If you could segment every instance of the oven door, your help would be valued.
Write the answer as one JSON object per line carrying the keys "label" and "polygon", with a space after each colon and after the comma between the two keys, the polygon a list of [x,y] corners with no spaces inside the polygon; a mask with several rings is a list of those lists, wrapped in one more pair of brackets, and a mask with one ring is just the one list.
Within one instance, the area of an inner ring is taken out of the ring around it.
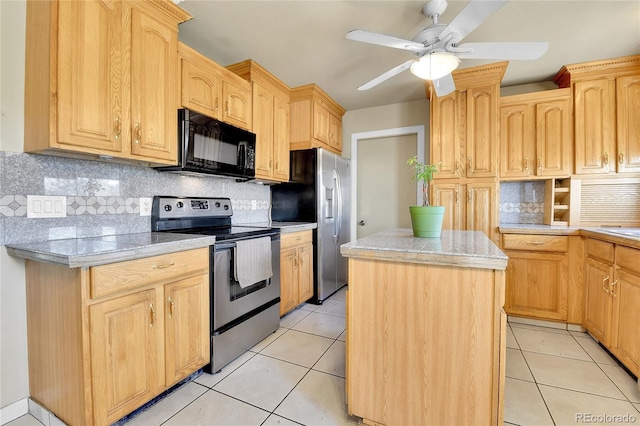
{"label": "oven door", "polygon": [[235,249],[236,244],[232,242],[221,242],[214,245],[213,259],[212,300],[212,332],[280,297],[280,235],[271,236],[272,268],[273,273],[272,278],[241,288],[234,275]]}

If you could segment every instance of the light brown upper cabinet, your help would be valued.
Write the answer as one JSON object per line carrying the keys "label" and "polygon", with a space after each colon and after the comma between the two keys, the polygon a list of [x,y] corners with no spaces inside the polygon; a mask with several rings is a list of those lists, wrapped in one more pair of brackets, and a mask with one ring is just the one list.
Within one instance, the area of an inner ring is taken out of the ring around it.
{"label": "light brown upper cabinet", "polygon": [[507,62],[503,62],[485,66],[469,68],[454,71],[453,75],[456,86],[456,91],[447,96],[437,97],[427,82],[427,95],[430,99],[431,163],[440,163],[439,172],[435,175],[435,179],[459,178],[478,178],[497,177],[498,173],[499,84],[506,68]]}
{"label": "light brown upper cabinet", "polygon": [[27,8],[25,107],[25,151],[92,158],[112,159],[148,165],[175,164],[177,160],[176,129],[177,89],[177,26],[191,17],[169,1],[53,1],[28,1]]}
{"label": "light brown upper cabinet", "polygon": [[632,172],[640,172],[640,80],[640,55],[564,66],[553,80],[561,87],[571,87],[573,92],[575,155],[575,174],[600,174]]}
{"label": "light brown upper cabinet", "polygon": [[269,181],[281,181],[285,182],[289,180],[290,111],[289,88],[282,82],[254,61],[249,60],[226,67],[230,70],[247,81],[251,82],[253,94],[253,131],[256,135],[256,178]]}
{"label": "light brown upper cabinet", "polygon": [[183,43],[178,44],[181,69],[181,84],[180,93],[182,106],[208,116],[247,130],[252,130],[252,95],[251,84]]}
{"label": "light brown upper cabinet", "polygon": [[342,120],[345,110],[315,84],[311,84],[291,89],[291,150],[296,150],[317,147],[324,148],[338,154],[342,155]]}
{"label": "light brown upper cabinet", "polygon": [[500,178],[525,178],[536,176],[562,177],[571,175],[572,171],[571,104],[571,89],[554,90],[502,97],[500,108]]}

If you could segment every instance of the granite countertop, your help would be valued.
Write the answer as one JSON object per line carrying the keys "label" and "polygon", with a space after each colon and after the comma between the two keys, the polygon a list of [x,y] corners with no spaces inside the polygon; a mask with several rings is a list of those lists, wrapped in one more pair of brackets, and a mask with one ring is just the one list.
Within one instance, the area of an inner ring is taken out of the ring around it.
{"label": "granite countertop", "polygon": [[547,225],[517,224],[507,224],[499,226],[499,232],[503,234],[527,234],[550,235],[582,236],[596,238],[610,242],[640,249],[640,228],[610,227],[558,227]]}
{"label": "granite countertop", "polygon": [[483,233],[479,231],[463,231],[443,230],[440,238],[420,238],[414,237],[411,229],[394,229],[396,230],[385,231],[342,245],[340,249],[342,255],[346,257],[365,259],[452,266],[461,267],[504,270],[507,265],[507,256]]}
{"label": "granite countertop", "polygon": [[275,228],[279,229],[281,234],[291,233],[315,229],[317,228],[317,223],[313,222],[282,222],[275,221],[271,222],[263,222],[244,224],[240,224],[237,226],[250,227],[266,227]]}
{"label": "granite countertop", "polygon": [[7,250],[10,255],[38,261],[53,263],[73,268],[80,267],[88,267],[111,263],[200,248],[214,244],[215,236],[192,235],[158,232],[149,233],[124,234],[109,236],[55,240],[6,245]]}

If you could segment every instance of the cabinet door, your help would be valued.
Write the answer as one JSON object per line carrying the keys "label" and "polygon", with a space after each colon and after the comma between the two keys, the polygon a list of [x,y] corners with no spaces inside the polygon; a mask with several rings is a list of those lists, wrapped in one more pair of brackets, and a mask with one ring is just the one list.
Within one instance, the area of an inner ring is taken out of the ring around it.
{"label": "cabinet door", "polygon": [[183,59],[181,62],[181,102],[182,106],[211,117],[218,119],[220,118],[220,98],[222,91],[220,77],[187,60]]}
{"label": "cabinet door", "polygon": [[533,120],[533,107],[528,104],[519,104],[513,105],[503,106],[500,111],[500,135],[501,152],[500,165],[500,176],[504,178],[519,177],[527,177],[532,174],[535,164],[535,137],[534,132],[535,126]]}
{"label": "cabinet door", "polygon": [[617,78],[617,130],[618,138],[617,142],[618,154],[618,172],[640,172],[640,75]]}
{"label": "cabinet door", "polygon": [[293,309],[298,305],[298,269],[297,250],[295,247],[290,249],[281,250],[280,265],[280,283],[281,289],[280,314],[281,316]]}
{"label": "cabinet door", "polygon": [[162,351],[163,325],[162,307],[157,304],[156,289],[151,289],[89,306],[89,313],[91,344],[91,369],[94,418],[109,424],[119,419],[155,396],[162,387],[162,380],[164,360]]}
{"label": "cabinet door", "polygon": [[497,128],[499,119],[498,112],[498,92],[496,86],[492,85],[484,87],[468,89],[466,98],[467,105],[466,156],[467,177],[474,178],[497,176],[497,148],[499,136]]}
{"label": "cabinet door", "polygon": [[432,205],[441,206],[445,206],[445,210],[442,228],[450,230],[465,230],[466,224],[464,220],[466,203],[465,202],[465,186],[453,183],[445,184],[432,184],[432,196],[431,201]]}
{"label": "cabinet door", "polygon": [[570,106],[569,98],[561,100],[545,102],[537,104],[535,117],[536,121],[536,144],[537,148],[536,169],[536,175],[541,176],[556,176],[569,175],[572,173],[571,166],[572,141],[571,137]]}
{"label": "cabinet door", "polygon": [[319,141],[328,145],[329,145],[329,126],[330,114],[326,108],[318,101],[313,101],[313,137]]}
{"label": "cabinet door", "polygon": [[613,298],[613,311],[611,331],[611,348],[613,353],[637,376],[639,372],[640,358],[640,340],[638,337],[638,328],[640,325],[640,315],[639,311],[640,303],[640,276],[617,269],[614,284],[612,282],[611,291]]}
{"label": "cabinet door", "polygon": [[340,119],[331,114],[329,116],[329,145],[337,151],[342,152],[342,123]]}
{"label": "cabinet door", "polygon": [[121,152],[124,120],[121,91],[122,87],[122,32],[121,13],[122,3],[118,1],[105,1],[89,0],[80,2],[64,1],[57,3],[59,33],[57,82],[58,112],[58,130],[57,139],[59,143],[107,151]]}
{"label": "cabinet door", "polygon": [[588,257],[585,266],[584,279],[585,301],[585,310],[584,325],[593,336],[606,346],[610,347],[610,326],[612,310],[612,303],[609,291],[609,286],[613,277],[613,267],[606,263]]}
{"label": "cabinet door", "polygon": [[223,115],[223,121],[236,126],[240,127],[244,129],[251,130],[252,116],[252,98],[251,89],[247,89],[228,81],[223,81],[222,85],[223,89],[224,108]]}
{"label": "cabinet door", "polygon": [[574,99],[575,174],[595,174],[608,173],[615,170],[615,122],[615,81],[606,79],[576,82],[573,87]]}
{"label": "cabinet door", "polygon": [[505,310],[510,314],[521,315],[545,319],[566,321],[567,317],[567,293],[568,271],[568,259],[566,255],[520,251],[507,251],[509,259],[506,276],[506,299]]}
{"label": "cabinet door", "polygon": [[449,95],[435,98],[431,100],[431,119],[430,123],[431,133],[431,158],[431,162],[439,165],[439,172],[433,176],[436,179],[455,178],[461,177],[464,172],[461,162],[462,153],[461,146],[464,140],[463,132],[464,128],[459,119],[459,106],[460,98],[464,98],[464,93],[455,92]]}
{"label": "cabinet door", "polygon": [[298,249],[299,278],[298,287],[298,304],[305,302],[311,298],[314,292],[313,265],[313,245],[306,245]]}
{"label": "cabinet door", "polygon": [[491,240],[496,240],[497,215],[496,198],[496,185],[493,183],[467,183],[467,195],[466,230],[476,230],[484,232]]}
{"label": "cabinet door", "polygon": [[273,175],[273,156],[274,134],[273,130],[274,122],[274,95],[268,90],[254,82],[253,85],[253,131],[256,135],[256,155],[255,159],[256,173],[256,177],[261,177],[270,179]]}
{"label": "cabinet door", "polygon": [[208,275],[200,275],[165,285],[165,385],[169,387],[180,380],[207,364],[210,360],[209,331],[209,286]]}
{"label": "cabinet door", "polygon": [[290,152],[289,148],[290,140],[290,105],[288,100],[275,96],[274,101],[274,105],[273,142],[273,151],[275,162],[273,172],[273,177],[278,180],[287,182],[289,180],[290,158]]}
{"label": "cabinet door", "polygon": [[177,162],[177,142],[176,110],[178,106],[177,53],[177,31],[163,25],[143,12],[133,7],[131,11],[131,23],[132,27],[131,38],[131,124],[132,138],[131,151],[133,155]]}

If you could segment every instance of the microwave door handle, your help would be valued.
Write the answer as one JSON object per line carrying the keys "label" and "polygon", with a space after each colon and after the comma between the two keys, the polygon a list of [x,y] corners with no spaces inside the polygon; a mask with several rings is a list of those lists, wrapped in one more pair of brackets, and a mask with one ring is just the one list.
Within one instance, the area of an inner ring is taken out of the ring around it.
{"label": "microwave door handle", "polygon": [[239,156],[238,162],[241,169],[244,170],[246,169],[247,161],[246,155],[247,156],[246,144],[242,143],[241,142],[238,146],[238,158]]}

